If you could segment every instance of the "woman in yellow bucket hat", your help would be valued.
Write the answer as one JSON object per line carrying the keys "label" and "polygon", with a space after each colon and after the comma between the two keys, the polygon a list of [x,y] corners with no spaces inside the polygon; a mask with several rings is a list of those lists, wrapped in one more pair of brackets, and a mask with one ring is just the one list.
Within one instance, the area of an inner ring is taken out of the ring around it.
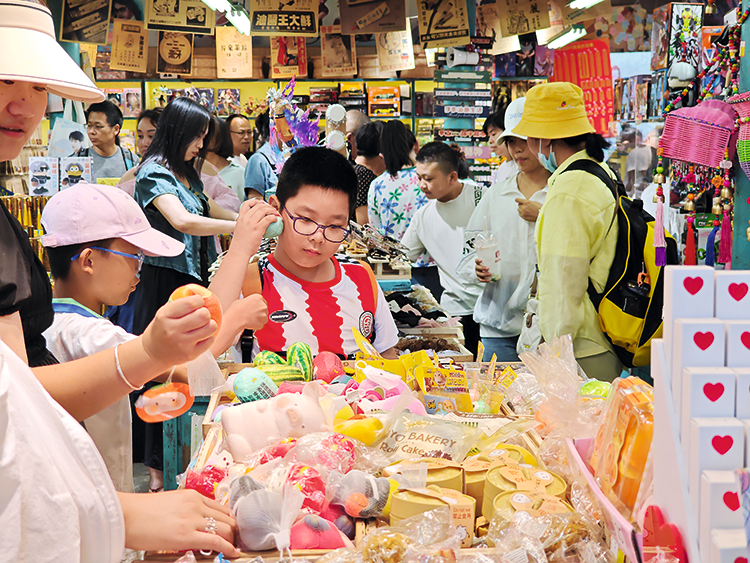
{"label": "woman in yellow bucket hat", "polygon": [[576,359],[589,377],[611,381],[621,374],[623,367],[601,329],[597,312],[587,293],[589,278],[598,292],[603,290],[614,258],[618,229],[615,219],[616,203],[610,188],[594,175],[583,170],[569,169],[574,162],[586,159],[596,162],[613,178],[613,173],[603,161],[608,142],[594,130],[587,116],[582,91],[578,86],[565,82],[538,85],[528,91],[521,121],[514,130],[518,134],[527,136],[529,148],[536,153],[540,162],[552,175],[548,182],[549,191],[537,222],[536,237],[539,266],[538,294],[540,327],[546,341],[569,333],[572,337]]}

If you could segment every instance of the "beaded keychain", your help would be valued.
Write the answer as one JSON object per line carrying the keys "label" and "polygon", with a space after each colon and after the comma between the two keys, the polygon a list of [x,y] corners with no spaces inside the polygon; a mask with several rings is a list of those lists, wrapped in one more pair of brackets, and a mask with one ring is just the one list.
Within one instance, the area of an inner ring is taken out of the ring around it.
{"label": "beaded keychain", "polygon": [[[664,118],[681,103],[695,86],[696,82],[700,84],[707,75],[720,72],[720,68],[727,68],[725,91],[729,96],[739,93],[739,66],[738,49],[741,27],[750,15],[750,7],[740,14],[736,24],[729,30],[727,46],[717,49],[709,63],[673,101],[666,104],[662,115]],[[728,151],[725,151],[725,157],[720,164],[723,175],[714,178],[714,203],[712,211],[716,217],[713,226],[717,228],[718,216],[722,215],[719,263],[727,263],[731,261],[731,218],[733,190],[730,174],[731,163],[728,159]],[[657,184],[655,200],[657,204],[654,230],[655,234],[654,241],[656,260],[656,266],[666,266],[666,244],[663,219],[665,198],[663,186],[666,180],[661,142],[657,152],[658,159],[653,182]],[[695,188],[696,176],[692,165],[684,179],[688,184],[688,201],[683,208],[691,214],[687,219],[687,235],[685,255],[685,265],[692,265],[696,263],[694,222],[695,218],[694,202],[697,195]],[[712,95],[707,83],[700,91],[696,104]],[[714,0],[710,0],[705,13],[715,13]],[[683,42],[683,52],[686,52],[686,46]],[[736,8],[739,15],[741,8]],[[715,199],[718,191],[719,200]],[[750,118],[745,118],[747,123]]]}

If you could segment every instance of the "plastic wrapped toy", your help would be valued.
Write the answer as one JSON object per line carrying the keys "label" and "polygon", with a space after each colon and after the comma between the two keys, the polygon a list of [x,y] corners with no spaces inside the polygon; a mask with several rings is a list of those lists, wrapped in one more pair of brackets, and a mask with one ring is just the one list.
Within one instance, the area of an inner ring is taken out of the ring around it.
{"label": "plastic wrapped toy", "polygon": [[273,398],[240,405],[222,412],[221,424],[225,433],[225,444],[235,460],[242,461],[269,445],[288,437],[300,437],[309,433],[327,431],[324,414],[318,402],[318,382],[312,382],[305,386],[302,394],[282,394]]}
{"label": "plastic wrapped toy", "polygon": [[321,380],[327,383],[331,383],[336,378],[345,375],[343,364],[338,356],[332,352],[322,351],[313,359],[313,378],[317,380]]}
{"label": "plastic wrapped toy", "polygon": [[356,470],[354,470],[345,475],[335,472],[330,475],[327,482],[327,489],[332,496],[331,503],[343,506],[349,516],[366,519],[381,516],[389,500],[391,489],[391,482],[384,478],[377,478]]}
{"label": "plastic wrapped toy", "polygon": [[291,544],[291,549],[336,549],[346,547],[351,544],[347,540],[334,524],[317,515],[307,515],[301,519],[292,527],[290,536]]}
{"label": "plastic wrapped toy", "polygon": [[318,471],[307,465],[296,463],[292,465],[287,478],[287,484],[293,487],[299,491],[304,495],[303,509],[311,513],[318,514],[323,510],[326,505],[326,486],[323,478]]}
{"label": "plastic wrapped toy", "polygon": [[212,466],[207,466],[200,472],[196,472],[188,468],[186,477],[185,488],[195,490],[210,499],[215,499],[214,491],[217,484],[228,476],[228,471],[223,468]]}
{"label": "plastic wrapped toy", "polygon": [[319,466],[323,469],[330,471],[334,470],[343,473],[347,473],[355,467],[357,457],[355,441],[343,435],[335,433],[321,433],[319,434],[311,434],[299,439],[294,450],[295,459],[299,462]]}

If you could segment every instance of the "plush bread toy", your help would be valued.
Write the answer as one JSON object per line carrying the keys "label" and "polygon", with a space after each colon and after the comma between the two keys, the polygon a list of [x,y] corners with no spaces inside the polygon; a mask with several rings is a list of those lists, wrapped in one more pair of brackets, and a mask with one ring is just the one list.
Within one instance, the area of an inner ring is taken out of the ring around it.
{"label": "plush bread toy", "polygon": [[326,426],[324,414],[318,402],[318,382],[312,382],[307,384],[301,394],[282,394],[272,398],[243,404],[226,410],[222,414],[221,421],[225,436],[226,448],[237,462],[246,460],[253,454],[270,445],[274,445],[285,438],[297,438],[311,433],[331,430]]}

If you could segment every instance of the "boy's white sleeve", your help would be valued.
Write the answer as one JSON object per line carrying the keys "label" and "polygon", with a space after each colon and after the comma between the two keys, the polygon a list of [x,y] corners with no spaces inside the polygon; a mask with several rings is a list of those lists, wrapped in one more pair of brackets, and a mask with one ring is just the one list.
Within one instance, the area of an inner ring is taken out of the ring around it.
{"label": "boy's white sleeve", "polygon": [[376,350],[381,353],[395,346],[399,342],[398,330],[394,321],[387,301],[381,288],[378,286],[378,299],[375,317],[375,340],[373,344]]}
{"label": "boy's white sleeve", "polygon": [[423,208],[415,213],[407,229],[402,238],[401,243],[408,248],[407,257],[412,262],[416,262],[426,249],[419,235],[419,231],[423,217]]}
{"label": "boy's white sleeve", "polygon": [[73,313],[56,313],[53,325],[44,332],[48,348],[59,361],[64,362],[86,357],[111,348],[137,338],[120,327],[113,324],[109,320],[87,317]]}

